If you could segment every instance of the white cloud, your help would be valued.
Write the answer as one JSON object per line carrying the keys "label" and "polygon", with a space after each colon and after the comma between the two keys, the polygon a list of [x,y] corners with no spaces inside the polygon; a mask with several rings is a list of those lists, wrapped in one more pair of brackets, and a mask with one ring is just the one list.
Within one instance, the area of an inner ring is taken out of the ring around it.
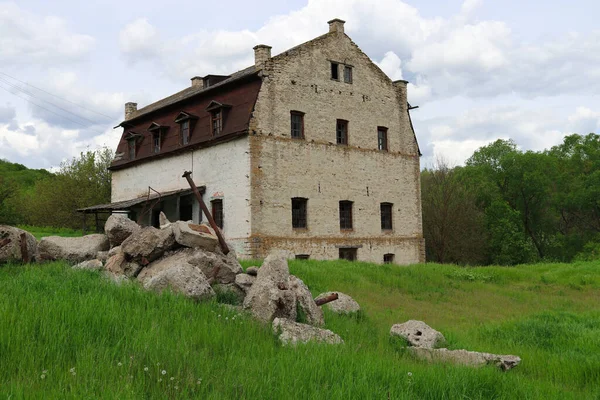
{"label": "white cloud", "polygon": [[164,50],[160,37],[155,27],[149,23],[146,18],[139,18],[125,26],[119,35],[119,44],[121,52],[126,58],[131,63],[159,58]]}
{"label": "white cloud", "polygon": [[14,107],[10,105],[5,105],[7,106],[0,106],[0,123],[7,123],[13,120],[16,116],[16,112]]}
{"label": "white cloud", "polygon": [[62,64],[80,61],[88,56],[94,44],[94,39],[90,36],[71,32],[63,19],[52,16],[39,16],[23,10],[16,3],[0,3],[0,53],[0,64],[4,66],[19,65],[43,64],[47,66],[55,64]]}
{"label": "white cloud", "polygon": [[380,62],[374,62],[393,80],[399,80],[403,79],[402,68],[402,62],[400,58],[392,51],[387,51]]}

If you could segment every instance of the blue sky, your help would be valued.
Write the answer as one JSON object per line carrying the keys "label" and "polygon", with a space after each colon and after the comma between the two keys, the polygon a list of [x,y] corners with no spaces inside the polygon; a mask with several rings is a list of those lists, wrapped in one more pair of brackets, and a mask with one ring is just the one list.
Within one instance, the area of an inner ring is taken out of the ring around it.
{"label": "blue sky", "polygon": [[[0,157],[36,168],[51,168],[85,150],[104,145],[115,147],[121,131],[111,129],[122,119],[124,102],[135,101],[140,107],[188,86],[191,76],[230,73],[254,63],[252,47],[259,43],[270,44],[275,54],[327,31],[327,20],[338,17],[346,20],[346,32],[392,79],[409,79],[409,102],[421,107],[411,113],[423,154],[421,165],[430,166],[440,157],[452,164],[461,164],[477,148],[499,138],[513,138],[522,149],[541,150],[561,142],[565,134],[600,131],[600,32],[594,17],[600,14],[600,4],[592,1],[436,0],[380,0],[376,1],[334,0],[239,2],[178,1],[166,2],[131,1],[38,1],[0,2]],[[38,103],[47,110],[33,105],[25,99]]]}

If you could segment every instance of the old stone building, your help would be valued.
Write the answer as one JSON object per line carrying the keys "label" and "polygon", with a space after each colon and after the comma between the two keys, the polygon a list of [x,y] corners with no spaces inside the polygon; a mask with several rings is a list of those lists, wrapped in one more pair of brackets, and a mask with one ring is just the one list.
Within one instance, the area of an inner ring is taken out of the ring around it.
{"label": "old stone building", "polygon": [[203,195],[228,240],[242,257],[262,258],[272,249],[286,249],[292,257],[322,259],[346,258],[375,262],[413,263],[425,260],[421,220],[419,149],[409,116],[406,81],[391,81],[344,32],[344,21],[336,19],[329,22],[329,32],[273,57],[269,46],[255,46],[255,65],[228,76],[194,77],[187,89],[140,109],[133,103],[126,103],[122,137],[112,167],[112,203],[103,208],[128,213],[132,219],[139,218],[151,187],[152,210],[141,217],[143,222],[157,225],[158,211],[163,210],[169,219],[203,220],[200,209],[191,196],[183,172],[190,170],[196,184],[203,187]]}

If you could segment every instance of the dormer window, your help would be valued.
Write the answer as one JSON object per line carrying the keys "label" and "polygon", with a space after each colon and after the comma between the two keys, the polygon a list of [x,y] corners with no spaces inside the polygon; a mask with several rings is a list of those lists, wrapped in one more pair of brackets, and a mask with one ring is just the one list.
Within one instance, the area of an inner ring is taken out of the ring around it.
{"label": "dormer window", "polygon": [[225,104],[212,100],[206,109],[211,115],[211,131],[213,136],[219,136],[223,131],[224,126],[224,122],[228,110],[232,106]]}
{"label": "dormer window", "polygon": [[154,122],[148,127],[148,131],[152,134],[152,149],[155,154],[160,152],[166,131],[168,128],[167,126],[163,126],[155,122]]}
{"label": "dormer window", "polygon": [[199,118],[195,116],[186,112],[180,112],[175,121],[177,123],[180,125],[180,145],[186,145],[190,143],[192,131],[193,131],[193,123]]}
{"label": "dormer window", "polygon": [[142,140],[143,136],[134,132],[128,132],[125,138],[128,144],[128,152],[129,160],[133,160],[136,158],[137,152],[137,146],[138,142]]}

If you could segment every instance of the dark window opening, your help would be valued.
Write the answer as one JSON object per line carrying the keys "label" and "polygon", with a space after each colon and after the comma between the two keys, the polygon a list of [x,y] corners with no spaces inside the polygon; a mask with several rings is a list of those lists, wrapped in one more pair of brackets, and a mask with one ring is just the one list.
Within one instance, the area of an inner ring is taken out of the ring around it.
{"label": "dark window opening", "polygon": [[303,121],[304,114],[300,112],[295,111],[291,111],[291,137],[296,139],[300,139],[304,138],[304,119]]}
{"label": "dark window opening", "polygon": [[390,253],[386,254],[384,254],[383,259],[384,263],[389,264],[394,262],[394,254]]}
{"label": "dark window opening", "polygon": [[183,120],[180,125],[181,141],[182,145],[186,145],[189,143],[190,133],[190,121],[188,120]]}
{"label": "dark window opening", "polygon": [[387,128],[383,127],[378,127],[378,150],[383,151],[388,151],[388,143]]}
{"label": "dark window opening", "polygon": [[346,145],[348,144],[348,121],[342,120],[337,120],[336,125],[336,142],[337,144]]}
{"label": "dark window opening", "polygon": [[158,153],[160,152],[161,144],[161,136],[160,132],[156,132],[152,134],[153,138],[153,149],[154,153]]}
{"label": "dark window opening", "polygon": [[188,195],[180,197],[179,212],[179,220],[186,221],[193,220],[193,200],[192,195]]}
{"label": "dark window opening", "polygon": [[219,228],[223,229],[224,220],[223,209],[223,200],[221,199],[211,200],[212,210],[212,216],[216,224]]}
{"label": "dark window opening", "polygon": [[136,151],[136,140],[134,139],[129,139],[128,142],[128,148],[129,158],[130,160],[134,160],[135,159]]}
{"label": "dark window opening", "polygon": [[393,226],[392,219],[392,212],[393,204],[389,203],[382,203],[380,204],[381,216],[381,229],[384,230],[392,230]]}
{"label": "dark window opening", "polygon": [[339,201],[339,207],[340,229],[343,230],[349,230],[353,229],[352,212],[352,207],[353,203],[350,201]]}
{"label": "dark window opening", "polygon": [[306,254],[297,254],[296,256],[295,254],[295,259],[302,260],[308,260],[310,257],[310,255]]}
{"label": "dark window opening", "polygon": [[217,136],[217,135],[221,134],[222,130],[223,123],[222,118],[222,110],[220,109],[212,112],[212,119],[211,117],[212,123],[212,132],[213,136]]}
{"label": "dark window opening", "polygon": [[356,261],[357,259],[357,249],[355,248],[340,248],[339,251],[339,259],[341,259],[351,261]]}
{"label": "dark window opening", "polygon": [[160,216],[161,210],[159,209],[155,209],[157,210],[152,210],[151,222],[151,226],[155,227],[156,228],[160,228]]}
{"label": "dark window opening", "polygon": [[331,79],[338,80],[339,80],[339,64],[334,62],[331,62]]}
{"label": "dark window opening", "polygon": [[348,66],[344,66],[344,82],[347,83],[352,83],[352,67]]}
{"label": "dark window opening", "polygon": [[292,198],[292,224],[293,228],[307,228],[307,199],[303,198]]}

